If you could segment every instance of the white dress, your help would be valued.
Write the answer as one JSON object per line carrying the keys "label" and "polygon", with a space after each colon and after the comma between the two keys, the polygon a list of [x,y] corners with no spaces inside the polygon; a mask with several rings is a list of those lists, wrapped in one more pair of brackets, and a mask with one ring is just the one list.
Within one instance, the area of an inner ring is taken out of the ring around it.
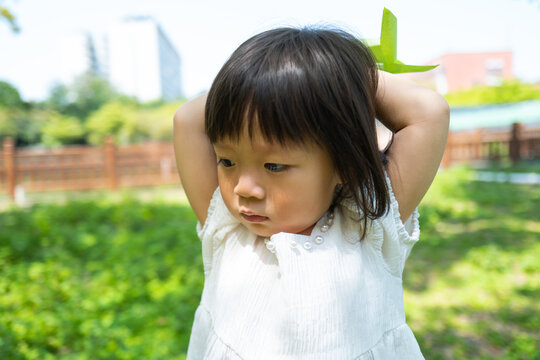
{"label": "white dress", "polygon": [[398,206],[387,177],[391,198],[390,211],[383,217],[369,222],[366,237],[360,242],[361,223],[350,218],[358,218],[357,208],[348,202],[336,207],[334,223],[325,233],[321,229],[324,217],[317,224],[310,236],[286,233],[275,234],[269,239],[275,246],[274,252],[270,251],[262,240],[250,232],[230,214],[223,201],[219,188],[214,192],[204,227],[197,225],[197,231],[201,240],[205,279],[201,302],[196,312],[187,355],[187,360],[208,359],[262,359],[319,360],[362,359],[401,360],[424,359],[412,331],[405,322],[402,281],[403,267],[412,247],[419,237],[418,210],[403,224],[400,219]]}

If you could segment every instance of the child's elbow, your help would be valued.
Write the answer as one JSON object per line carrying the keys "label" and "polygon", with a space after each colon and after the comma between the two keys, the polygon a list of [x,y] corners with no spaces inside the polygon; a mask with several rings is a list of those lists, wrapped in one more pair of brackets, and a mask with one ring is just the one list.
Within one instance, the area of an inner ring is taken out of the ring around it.
{"label": "child's elbow", "polygon": [[441,121],[445,123],[448,127],[449,123],[450,117],[450,108],[448,103],[444,97],[440,95],[439,94],[439,98],[440,106],[439,104],[440,110],[440,115]]}
{"label": "child's elbow", "polygon": [[437,93],[433,92],[428,105],[426,113],[429,113],[429,118],[447,131],[448,131],[450,119],[450,109],[448,103],[444,97]]}
{"label": "child's elbow", "polygon": [[183,114],[182,107],[181,107],[175,111],[173,118],[173,137],[175,141],[176,142],[180,136],[184,133],[185,129],[185,115]]}
{"label": "child's elbow", "polygon": [[174,114],[173,119],[174,128],[175,127],[181,127],[187,122],[188,116],[187,112],[185,108],[185,103],[178,108]]}
{"label": "child's elbow", "polygon": [[177,109],[173,117],[173,137],[175,144],[185,141],[187,137],[191,136],[195,131],[198,131],[196,124],[193,120],[193,115],[190,110],[186,107],[186,103]]}
{"label": "child's elbow", "polygon": [[177,129],[204,131],[204,116],[206,97],[206,93],[205,95],[200,96],[185,103],[177,109],[173,117],[174,128]]}

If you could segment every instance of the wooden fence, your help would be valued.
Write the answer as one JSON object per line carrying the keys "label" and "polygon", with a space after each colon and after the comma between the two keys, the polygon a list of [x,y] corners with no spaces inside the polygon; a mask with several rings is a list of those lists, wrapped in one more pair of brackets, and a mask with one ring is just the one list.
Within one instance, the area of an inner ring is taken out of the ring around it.
{"label": "wooden fence", "polygon": [[503,159],[509,159],[515,163],[523,159],[527,160],[540,158],[540,123],[536,124],[528,124],[514,123],[510,129],[485,128],[481,128],[469,131],[450,132],[442,162],[442,167],[447,167],[459,163],[471,163],[481,161],[499,161]]}
{"label": "wooden fence", "polygon": [[12,139],[5,139],[0,157],[0,193],[7,193],[14,199],[16,186],[22,186],[26,192],[101,189],[113,190],[123,187],[148,186],[163,184],[180,184],[176,168],[173,147],[171,143],[149,143],[117,147],[109,136],[103,147],[81,146],[68,146],[56,149],[16,149]]}
{"label": "wooden fence", "polygon": [[[115,189],[123,187],[148,186],[164,184],[179,184],[172,143],[150,143],[117,147],[109,136],[103,147],[79,146],[69,146],[56,149],[15,149],[12,139],[5,139],[0,154],[0,193],[8,193],[13,199],[16,186],[21,186],[28,192],[60,190]],[[477,129],[473,131],[452,132],[449,137],[441,166],[446,167],[459,163],[483,160],[497,160],[508,158],[515,162],[524,159],[540,158],[540,124],[531,125],[513,124],[512,129]]]}

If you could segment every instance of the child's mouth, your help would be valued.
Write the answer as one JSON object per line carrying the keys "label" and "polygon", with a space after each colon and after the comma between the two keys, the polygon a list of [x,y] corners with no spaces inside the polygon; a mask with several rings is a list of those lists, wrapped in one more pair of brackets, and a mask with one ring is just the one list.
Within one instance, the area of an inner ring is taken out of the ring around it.
{"label": "child's mouth", "polygon": [[241,215],[246,221],[256,223],[262,222],[268,219],[268,217],[264,216],[257,215],[253,215],[242,213],[241,214]]}

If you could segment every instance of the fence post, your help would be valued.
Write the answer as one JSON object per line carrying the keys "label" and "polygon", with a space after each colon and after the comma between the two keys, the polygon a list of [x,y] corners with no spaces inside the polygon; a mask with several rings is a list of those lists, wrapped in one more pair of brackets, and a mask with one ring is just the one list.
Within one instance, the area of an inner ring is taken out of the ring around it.
{"label": "fence post", "polygon": [[473,154],[471,158],[474,160],[479,160],[483,158],[484,145],[483,140],[483,134],[482,129],[478,128],[479,129],[476,129],[474,133],[473,148]]}
{"label": "fence post", "polygon": [[521,134],[524,126],[520,123],[512,123],[511,137],[509,147],[509,154],[512,161],[515,165],[521,158]]}
{"label": "fence post", "polygon": [[116,148],[113,139],[111,135],[107,135],[105,142],[105,167],[107,178],[108,186],[109,190],[115,191],[117,188],[116,165]]}
{"label": "fence post", "polygon": [[15,200],[15,188],[16,184],[15,167],[15,153],[14,142],[13,138],[4,138],[3,144],[4,164],[6,173],[6,177],[8,189],[8,193],[12,200]]}

